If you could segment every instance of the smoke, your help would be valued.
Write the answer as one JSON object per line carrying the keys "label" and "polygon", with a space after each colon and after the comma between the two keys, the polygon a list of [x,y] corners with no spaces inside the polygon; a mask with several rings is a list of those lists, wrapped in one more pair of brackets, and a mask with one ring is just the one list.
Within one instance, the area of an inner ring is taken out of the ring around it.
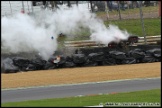
{"label": "smoke", "polygon": [[45,59],[46,59],[56,50],[57,46],[56,40],[51,40],[51,36],[54,35],[51,30],[45,29],[44,26],[37,26],[35,20],[36,22],[36,20],[27,15],[21,14],[17,14],[17,15],[10,18],[5,18],[7,17],[2,18],[2,48],[2,54],[7,48],[7,52],[10,53],[31,52],[37,52]]}
{"label": "smoke", "polygon": [[[76,32],[80,32],[82,27],[83,28],[88,28],[91,34],[90,39],[100,43],[107,44],[112,41],[114,41],[118,42],[120,39],[125,40],[127,39],[129,35],[126,31],[121,31],[117,26],[113,25],[109,25],[109,27],[106,27],[101,19],[98,19],[95,14],[90,13],[89,11],[84,8],[77,8],[75,6],[67,10],[64,10],[61,8],[54,12],[47,10],[42,11],[35,16],[31,16],[24,14],[17,14],[11,17],[4,17],[1,19],[2,25],[1,23],[2,33],[2,44],[1,49],[4,54],[7,50],[7,53],[11,53],[30,52],[36,52],[40,54],[44,59],[48,59],[57,49],[57,39],[59,34],[62,33],[67,35],[68,36],[74,36]],[[52,41],[51,36],[55,37]]]}

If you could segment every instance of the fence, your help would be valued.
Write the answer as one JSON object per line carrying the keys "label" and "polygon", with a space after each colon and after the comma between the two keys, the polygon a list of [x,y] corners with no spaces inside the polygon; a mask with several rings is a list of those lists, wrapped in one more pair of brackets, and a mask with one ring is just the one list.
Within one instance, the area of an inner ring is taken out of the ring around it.
{"label": "fence", "polygon": [[[154,18],[159,17],[159,2],[157,1],[155,1],[148,6],[147,7],[144,3],[140,4],[140,2],[136,1],[134,1],[124,2],[124,6],[122,6],[122,3],[118,1],[111,1],[112,3],[111,7],[110,5],[109,7],[110,3],[108,3],[108,13],[103,11],[102,12],[100,8],[99,11],[104,13],[101,17],[105,19],[103,20],[115,20],[130,19],[135,19],[140,18],[140,13],[139,8],[142,7],[143,9],[142,8],[143,14],[143,18]],[[100,5],[104,6],[104,4],[100,2],[101,3],[96,3],[96,5]],[[108,16],[106,15],[107,13],[108,15]]]}
{"label": "fence", "polygon": [[32,2],[30,1],[2,1],[1,4],[1,16],[7,16],[21,12],[24,7],[25,14],[26,13],[30,13],[34,11],[35,12],[39,12],[41,10],[40,6],[36,6],[32,7]]}
{"label": "fence", "polygon": [[[64,42],[65,47],[78,47],[76,48],[80,47],[78,48],[87,47],[107,47],[107,45],[104,45],[100,43],[96,43],[95,41],[87,40],[82,40],[80,41],[65,41],[65,44]],[[158,36],[147,36],[146,39],[146,43],[149,44],[160,44],[157,42],[161,42],[161,35],[156,35]],[[139,37],[138,43],[133,44],[136,45],[141,45],[145,44],[145,42],[144,37]]]}
{"label": "fence", "polygon": [[[159,43],[161,40],[161,35],[156,35],[158,36],[147,36],[146,39],[146,43],[149,44],[159,44]],[[144,37],[139,37],[139,39],[138,43],[135,44],[139,45],[145,44],[145,42]]]}
{"label": "fence", "polygon": [[[148,1],[143,2],[137,1],[124,1],[126,2],[118,1],[110,1],[106,3],[107,5],[108,3],[107,8],[105,4],[104,2],[106,1],[99,1],[94,4],[99,5],[100,5],[100,9],[98,9],[95,13],[106,22],[108,23],[106,24],[114,24],[118,26],[122,29],[126,29],[129,33],[131,33],[135,35],[143,36],[147,36],[160,35],[161,33],[161,25],[160,27],[161,19],[161,14],[158,12],[161,11],[160,1],[152,1],[146,2]],[[105,5],[105,9],[101,9],[101,7],[103,8],[104,6]],[[102,11],[105,10],[107,11]]]}
{"label": "fence", "polygon": [[[49,4],[54,2],[52,1],[47,1],[49,2],[45,1],[2,1],[1,4],[1,16],[6,16],[14,14],[22,11],[22,9],[24,9],[25,13],[29,13],[33,12],[34,13],[42,11],[40,10],[43,9],[43,6],[49,8],[47,9],[51,9],[51,6]],[[75,2],[77,1],[71,1],[71,6],[76,5],[75,3],[80,3],[77,5],[83,4],[88,10],[88,5],[90,5],[86,3],[89,1],[81,1]],[[44,2],[46,2],[45,4],[44,6]],[[68,3],[65,1],[64,1],[64,2]],[[59,6],[61,5],[59,4],[58,4]],[[67,9],[67,8],[68,7],[64,8]],[[59,2],[58,0],[57,2]]]}

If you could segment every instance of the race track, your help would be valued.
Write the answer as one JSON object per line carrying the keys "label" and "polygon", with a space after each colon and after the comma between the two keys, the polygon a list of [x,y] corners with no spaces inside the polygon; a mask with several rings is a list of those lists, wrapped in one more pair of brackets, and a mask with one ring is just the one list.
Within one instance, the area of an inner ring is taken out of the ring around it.
{"label": "race track", "polygon": [[119,81],[111,82],[113,81],[105,82],[92,83],[84,84],[77,84],[61,86],[53,86],[29,88],[24,89],[6,90],[2,90],[1,92],[2,96],[1,97],[1,101],[2,103],[7,102],[12,102],[29,100],[33,100],[51,98],[55,98],[68,97],[82,95],[86,95],[102,93],[107,93],[122,92],[126,92],[142,90],[147,90],[161,87],[161,78],[144,78],[146,79],[141,79],[127,80]]}

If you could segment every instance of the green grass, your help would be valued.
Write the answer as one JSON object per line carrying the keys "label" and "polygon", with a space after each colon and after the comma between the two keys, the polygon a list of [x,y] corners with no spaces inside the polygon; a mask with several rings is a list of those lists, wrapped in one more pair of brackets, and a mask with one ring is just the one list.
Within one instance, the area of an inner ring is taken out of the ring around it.
{"label": "green grass", "polygon": [[[105,21],[104,23],[107,27],[110,23],[111,24],[115,25],[119,27],[119,29],[124,30],[125,30],[129,33],[134,35],[143,36],[144,36],[142,31],[142,27],[141,20],[139,19],[128,19],[126,20],[117,20],[109,21]],[[146,35],[145,33],[146,36],[161,35],[161,18],[148,18],[143,20],[144,22],[145,31]],[[73,38],[69,38],[65,39],[66,41],[69,40],[88,40],[90,35],[90,32],[87,30],[83,29],[81,32],[77,32]]]}
{"label": "green grass", "polygon": [[[140,36],[144,36],[142,31],[142,27],[141,20],[139,19],[128,19],[130,20],[126,19],[128,20],[123,20],[119,21],[121,20],[109,21],[110,22],[106,21],[104,22],[107,27],[109,24],[113,24],[117,26],[122,30],[127,30],[128,33]],[[159,18],[150,18],[142,20],[144,21],[144,25],[146,34],[146,36],[161,35],[161,19]]]}
{"label": "green grass", "polygon": [[124,93],[106,94],[101,95],[87,96],[78,97],[62,98],[51,99],[37,100],[33,100],[21,102],[14,102],[6,103],[2,103],[2,107],[20,107],[38,106],[39,108],[39,106],[43,107],[44,106],[48,107],[53,106],[87,106],[99,105],[99,103],[101,103],[105,104],[107,102],[134,102],[139,103],[143,102],[154,103],[160,103],[161,106],[161,90],[159,89],[154,89],[152,90],[139,91],[133,92]]}

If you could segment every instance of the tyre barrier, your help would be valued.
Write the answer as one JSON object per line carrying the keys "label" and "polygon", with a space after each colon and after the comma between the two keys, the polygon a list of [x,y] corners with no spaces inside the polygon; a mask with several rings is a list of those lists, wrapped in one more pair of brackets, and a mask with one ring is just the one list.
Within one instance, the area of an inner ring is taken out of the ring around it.
{"label": "tyre barrier", "polygon": [[[73,54],[70,56],[63,55],[59,55],[60,59],[60,61],[56,63],[53,61],[57,59],[57,58],[56,54],[55,56],[53,55],[48,61],[41,59],[43,58],[38,57],[34,59],[30,59],[30,60],[24,57],[7,57],[2,61],[1,68],[1,72],[4,73],[14,73],[23,71],[27,72],[30,71],[41,70],[45,70],[61,68],[69,68],[78,67],[97,66],[114,65],[129,64],[146,63],[157,62],[161,62],[161,46],[153,46],[144,45],[140,46],[131,46],[127,48],[129,49],[111,48],[102,48],[84,49],[80,49],[81,53]],[[64,54],[66,53],[61,53]]]}

